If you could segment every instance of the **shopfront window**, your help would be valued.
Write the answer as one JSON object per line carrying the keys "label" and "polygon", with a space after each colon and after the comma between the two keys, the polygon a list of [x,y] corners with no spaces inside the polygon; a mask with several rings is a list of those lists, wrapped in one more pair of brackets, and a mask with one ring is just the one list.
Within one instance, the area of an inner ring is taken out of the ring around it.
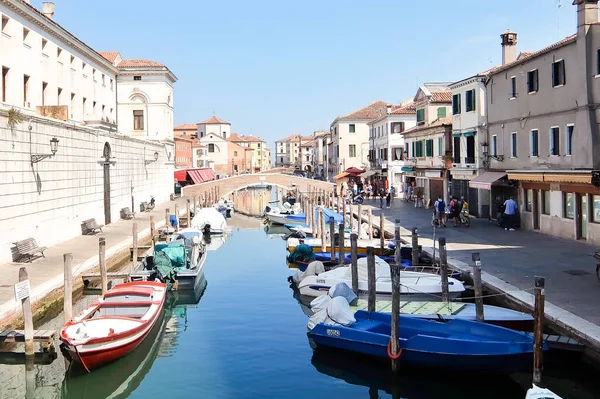
{"label": "shopfront window", "polygon": [[593,195],[593,208],[592,221],[596,223],[600,223],[600,195]]}
{"label": "shopfront window", "polygon": [[533,190],[531,189],[527,189],[526,192],[526,200],[525,209],[527,212],[531,212],[532,210],[533,194]]}
{"label": "shopfront window", "polygon": [[574,219],[574,194],[572,193],[563,193],[563,208],[564,218],[570,219]]}
{"label": "shopfront window", "polygon": [[542,214],[549,215],[550,215],[550,192],[546,190],[542,190],[541,192],[542,200]]}

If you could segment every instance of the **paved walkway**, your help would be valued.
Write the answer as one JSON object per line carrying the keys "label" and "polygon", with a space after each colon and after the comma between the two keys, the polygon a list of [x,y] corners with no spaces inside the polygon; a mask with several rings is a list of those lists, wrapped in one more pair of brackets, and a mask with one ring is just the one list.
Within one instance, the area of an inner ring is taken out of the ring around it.
{"label": "paved walkway", "polygon": [[[595,273],[596,261],[592,256],[597,248],[584,242],[566,240],[529,231],[505,231],[486,219],[472,219],[471,228],[460,227],[455,228],[449,222],[447,228],[436,228],[436,239],[442,236],[447,238],[448,257],[462,261],[471,266],[471,253],[480,252],[483,270],[504,281],[521,289],[533,287],[535,274],[546,278],[546,297],[548,301],[588,321],[600,326],[600,284]],[[414,208],[414,204],[396,199],[391,209],[383,209],[385,217],[392,222],[399,217],[401,224],[406,229],[418,228],[421,245],[432,247],[433,229],[431,225],[432,209]],[[366,200],[365,205],[374,205],[373,214],[379,216],[379,200]]]}
{"label": "paved walkway", "polygon": [[131,220],[119,220],[103,228],[103,233],[99,233],[93,236],[80,236],[48,248],[45,252],[46,257],[37,259],[30,263],[14,263],[0,264],[0,273],[2,277],[0,287],[0,331],[3,320],[16,310],[20,310],[20,305],[15,301],[13,285],[18,282],[19,268],[26,266],[31,287],[31,298],[34,303],[54,290],[62,287],[64,280],[64,272],[63,253],[73,253],[72,269],[75,276],[98,265],[98,237],[106,237],[106,258],[109,259],[112,255],[128,248],[132,245],[132,226],[134,222],[138,224],[138,235],[140,239],[150,234],[150,215],[154,216],[156,229],[165,225],[165,209],[169,208],[172,214],[175,209],[175,204],[179,205],[181,216],[186,212],[186,199],[180,198],[175,201],[157,204],[154,211],[143,213],[136,213],[135,218]]}

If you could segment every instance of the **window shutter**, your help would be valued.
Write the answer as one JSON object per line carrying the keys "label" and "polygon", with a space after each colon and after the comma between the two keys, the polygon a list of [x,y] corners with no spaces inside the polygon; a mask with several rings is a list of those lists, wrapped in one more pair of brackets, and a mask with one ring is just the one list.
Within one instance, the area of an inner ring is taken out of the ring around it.
{"label": "window shutter", "polygon": [[563,60],[561,61],[562,71],[562,83],[563,85],[566,84],[566,78],[565,61]]}
{"label": "window shutter", "polygon": [[438,119],[445,118],[446,116],[446,108],[444,107],[438,107],[437,111],[437,115]]}
{"label": "window shutter", "polygon": [[554,63],[552,65],[552,82],[553,86],[556,86],[556,70],[555,72],[556,66],[558,64]]}

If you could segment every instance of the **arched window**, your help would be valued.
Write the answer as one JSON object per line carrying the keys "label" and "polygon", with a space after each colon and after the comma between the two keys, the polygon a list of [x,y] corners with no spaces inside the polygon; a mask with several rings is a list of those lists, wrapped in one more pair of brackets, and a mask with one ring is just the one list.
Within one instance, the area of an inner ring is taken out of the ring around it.
{"label": "arched window", "polygon": [[208,146],[208,152],[210,153],[214,153],[215,151],[215,147],[213,143],[210,143]]}

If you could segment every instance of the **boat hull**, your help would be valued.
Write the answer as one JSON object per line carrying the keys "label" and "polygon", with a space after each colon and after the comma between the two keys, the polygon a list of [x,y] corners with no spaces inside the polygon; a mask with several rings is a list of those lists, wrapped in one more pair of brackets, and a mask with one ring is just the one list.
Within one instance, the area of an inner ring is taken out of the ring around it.
{"label": "boat hull", "polygon": [[293,225],[298,224],[305,224],[305,219],[298,219],[296,220],[292,219],[288,219],[286,214],[278,214],[266,213],[265,216],[269,221],[272,224],[284,225],[289,224]]}

